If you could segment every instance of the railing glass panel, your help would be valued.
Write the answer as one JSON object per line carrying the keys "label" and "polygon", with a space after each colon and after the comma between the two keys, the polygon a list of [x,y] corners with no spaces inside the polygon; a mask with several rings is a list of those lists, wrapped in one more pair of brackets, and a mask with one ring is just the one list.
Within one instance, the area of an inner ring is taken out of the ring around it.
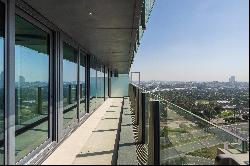
{"label": "railing glass panel", "polygon": [[121,97],[128,96],[128,89],[129,75],[127,74],[119,74],[118,77],[112,77],[111,80],[111,97]]}
{"label": "railing glass panel", "polygon": [[161,126],[161,164],[214,164],[214,160],[216,156],[218,148],[226,148],[233,153],[242,153],[242,142],[244,139],[237,136],[211,123],[188,111],[169,102],[160,100],[161,110],[160,108],[161,114],[160,116],[161,120],[160,124]]}
{"label": "railing glass panel", "polygon": [[155,2],[155,0],[145,0],[145,19],[146,23],[147,23],[152,10],[153,6]]}
{"label": "railing glass panel", "polygon": [[[172,103],[165,100],[160,96],[156,94],[151,93],[147,93],[146,97],[145,122],[145,144],[148,145],[149,143],[149,126],[150,126],[148,113],[150,108],[148,103],[153,100],[158,100],[160,104],[160,146],[158,147],[160,152],[160,164],[165,165],[165,164],[174,165],[178,164],[179,165],[194,164],[213,165],[216,157],[218,148],[225,149],[229,152],[233,154],[240,154],[245,152],[249,150],[249,141],[206,120]],[[146,89],[142,88],[141,87],[141,91],[146,92]],[[140,88],[135,85],[134,88]]]}

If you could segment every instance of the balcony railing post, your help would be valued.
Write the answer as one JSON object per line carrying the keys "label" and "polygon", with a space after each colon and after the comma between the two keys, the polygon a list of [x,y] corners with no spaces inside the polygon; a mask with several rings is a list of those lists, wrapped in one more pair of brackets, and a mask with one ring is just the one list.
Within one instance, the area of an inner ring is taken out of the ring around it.
{"label": "balcony railing post", "polygon": [[15,89],[15,101],[16,105],[15,112],[15,121],[16,125],[20,124],[19,112],[18,107],[19,103],[18,98],[18,89]]}
{"label": "balcony railing post", "polygon": [[129,100],[131,103],[131,84],[128,85],[128,90]]}
{"label": "balcony railing post", "polygon": [[131,107],[133,107],[133,86],[134,85],[130,84],[130,97]]}
{"label": "balcony railing post", "polygon": [[150,104],[149,127],[149,137],[148,154],[148,165],[159,165],[160,163],[160,113],[160,104],[158,100],[152,100],[151,102],[150,100]]}
{"label": "balcony railing post", "polygon": [[68,86],[68,104],[72,104],[71,95],[71,87],[72,87],[70,83]]}
{"label": "balcony railing post", "polygon": [[136,100],[135,93],[135,86],[133,86],[132,91],[132,103],[133,109],[132,110],[132,114],[135,114],[135,105],[136,101],[134,100]]}
{"label": "balcony railing post", "polygon": [[139,88],[136,88],[136,93],[135,102],[136,100],[135,105],[135,124],[138,125],[139,123],[139,97],[140,99],[139,95],[140,97],[140,92]]}
{"label": "balcony railing post", "polygon": [[146,97],[146,93],[144,92],[143,91],[140,95],[140,99],[139,103],[140,101],[139,112],[139,131],[138,138],[139,136],[138,141],[139,143],[144,144],[145,142],[144,137],[145,139],[145,107],[146,101],[145,103]]}
{"label": "balcony railing post", "polygon": [[248,141],[244,140],[242,142],[242,153],[247,153],[247,146],[248,148],[247,142]]}
{"label": "balcony railing post", "polygon": [[38,114],[42,114],[42,87],[38,87],[38,103],[37,107],[38,105],[38,109],[37,112],[38,110]]}
{"label": "balcony railing post", "polygon": [[133,102],[132,104],[133,100],[133,87],[131,83],[130,86],[130,92],[129,96],[130,94],[130,100],[132,106]]}
{"label": "balcony railing post", "polygon": [[81,100],[83,98],[82,87],[83,89],[83,84],[80,84],[80,96]]}
{"label": "balcony railing post", "polygon": [[77,99],[78,97],[78,92],[79,88],[78,90],[78,85],[75,85],[75,89],[76,87],[75,92],[75,101],[79,100]]}

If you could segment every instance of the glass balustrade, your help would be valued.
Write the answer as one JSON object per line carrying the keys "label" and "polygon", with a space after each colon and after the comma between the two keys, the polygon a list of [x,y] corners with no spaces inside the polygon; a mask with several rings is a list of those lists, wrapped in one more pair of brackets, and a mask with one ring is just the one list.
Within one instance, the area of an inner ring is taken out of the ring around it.
{"label": "glass balustrade", "polygon": [[[153,124],[149,122],[150,116],[150,102],[153,100],[159,101],[160,132],[159,135],[160,139],[160,143],[158,148],[160,156],[160,165],[184,165],[188,164],[197,165],[212,165],[214,164],[218,149],[225,149],[229,152],[233,154],[240,154],[244,153],[249,150],[249,141],[204,119],[196,115],[191,112],[180,107],[166,100],[159,95],[155,93],[146,93],[145,104],[145,132],[144,139],[145,145],[149,146],[150,138],[150,126]],[[132,89],[130,86],[130,91],[131,104],[135,106],[131,108],[135,108],[136,102],[132,100],[137,100],[136,96],[135,89],[140,88],[141,92],[147,92],[146,88],[142,88],[135,85],[134,84]],[[134,87],[134,90],[131,91]]]}

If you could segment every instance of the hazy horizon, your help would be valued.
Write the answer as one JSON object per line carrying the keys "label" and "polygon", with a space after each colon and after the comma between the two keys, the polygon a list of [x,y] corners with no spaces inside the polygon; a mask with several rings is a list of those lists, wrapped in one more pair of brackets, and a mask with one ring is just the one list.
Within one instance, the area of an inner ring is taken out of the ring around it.
{"label": "hazy horizon", "polygon": [[130,71],[141,72],[141,80],[189,81],[219,81],[228,82],[229,77],[233,75],[236,76],[236,81],[249,82],[249,0],[190,0],[186,1],[180,0],[156,0],[153,10],[148,23],[138,51],[135,57],[134,62]]}
{"label": "hazy horizon", "polygon": [[[163,82],[230,82],[228,81],[216,81],[218,80],[207,81],[205,80],[201,81],[197,80],[199,81],[195,80],[180,80],[182,81],[178,80],[140,80],[143,82],[155,81],[158,82],[156,81]],[[236,83],[237,82],[249,83],[249,81],[237,81],[236,79]]]}

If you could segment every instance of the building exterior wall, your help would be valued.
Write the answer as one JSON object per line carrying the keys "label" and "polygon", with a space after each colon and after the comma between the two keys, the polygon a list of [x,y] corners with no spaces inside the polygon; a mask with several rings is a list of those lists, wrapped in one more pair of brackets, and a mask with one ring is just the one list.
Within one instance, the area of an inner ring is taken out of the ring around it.
{"label": "building exterior wall", "polygon": [[[104,74],[108,68],[100,61],[92,55],[76,41],[62,31],[55,25],[47,20],[41,15],[20,1],[16,2],[13,0],[8,1],[0,0],[0,70],[1,74],[0,89],[0,164],[37,164],[48,154],[75,129],[78,125],[82,123],[105,101],[105,97],[108,93],[108,74]],[[34,157],[39,153],[45,153],[38,157]]]}
{"label": "building exterior wall", "polygon": [[[103,62],[96,58],[97,56],[92,54],[77,41],[55,24],[46,18],[26,3],[21,0],[0,0],[0,110],[0,165],[5,164],[39,164],[49,154],[82,123],[109,97],[119,97],[128,96],[128,74],[117,74],[118,69],[111,68],[110,65]],[[130,12],[135,14],[138,21],[133,25],[138,25],[137,30],[133,30],[133,37],[130,45],[133,50],[129,56],[133,57],[139,45],[140,36],[142,35],[154,0],[147,0],[145,1],[134,1],[138,9]],[[131,64],[129,59],[129,64],[124,69],[130,68]],[[143,23],[144,18],[144,26],[138,24]],[[141,27],[141,32],[139,32],[139,26]],[[104,55],[97,55],[101,57]]]}

